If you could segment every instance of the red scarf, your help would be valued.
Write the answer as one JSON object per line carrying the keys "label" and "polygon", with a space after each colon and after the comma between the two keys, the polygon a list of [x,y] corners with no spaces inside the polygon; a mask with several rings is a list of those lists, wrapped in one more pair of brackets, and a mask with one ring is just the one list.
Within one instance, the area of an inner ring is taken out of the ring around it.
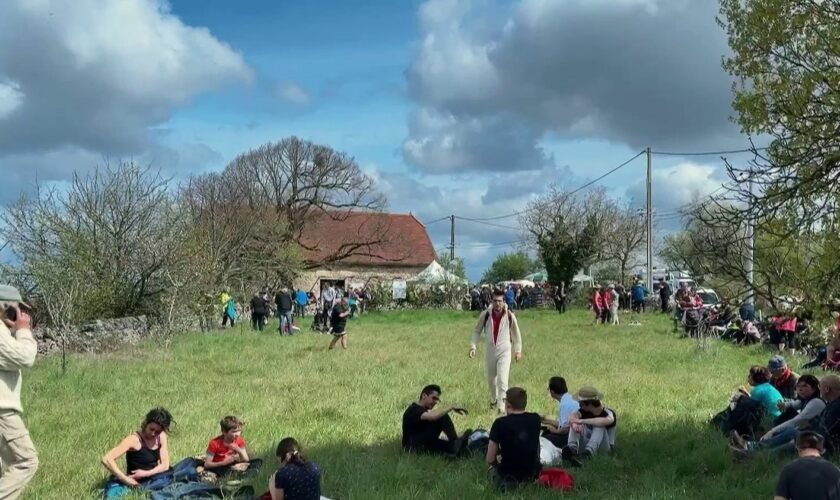
{"label": "red scarf", "polygon": [[786,367],[785,371],[781,376],[774,380],[773,384],[777,389],[782,387],[786,384],[792,373],[789,367]]}

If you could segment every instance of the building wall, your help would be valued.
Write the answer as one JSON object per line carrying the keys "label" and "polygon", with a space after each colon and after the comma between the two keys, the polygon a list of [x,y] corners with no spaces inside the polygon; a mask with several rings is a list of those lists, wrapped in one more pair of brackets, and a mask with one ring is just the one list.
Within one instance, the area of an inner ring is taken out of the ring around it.
{"label": "building wall", "polygon": [[315,290],[319,293],[319,284],[321,280],[345,280],[346,284],[354,288],[360,288],[369,282],[381,281],[390,282],[395,279],[403,279],[408,280],[423,271],[428,266],[414,267],[378,267],[356,266],[338,266],[330,269],[321,268],[303,272],[294,282],[295,287],[306,291]]}

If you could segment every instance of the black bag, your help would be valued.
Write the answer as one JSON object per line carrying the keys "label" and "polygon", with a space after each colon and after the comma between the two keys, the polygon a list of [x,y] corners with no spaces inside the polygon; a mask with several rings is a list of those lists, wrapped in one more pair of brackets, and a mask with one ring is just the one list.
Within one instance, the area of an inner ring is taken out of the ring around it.
{"label": "black bag", "polygon": [[477,429],[472,432],[468,438],[467,445],[467,449],[470,456],[486,456],[489,443],[489,433],[484,429]]}
{"label": "black bag", "polygon": [[719,428],[726,437],[734,430],[738,432],[740,436],[745,436],[751,439],[757,439],[762,433],[762,424],[766,411],[763,405],[759,402],[748,397],[744,396],[739,398],[734,409],[728,408],[714,416],[710,424]]}

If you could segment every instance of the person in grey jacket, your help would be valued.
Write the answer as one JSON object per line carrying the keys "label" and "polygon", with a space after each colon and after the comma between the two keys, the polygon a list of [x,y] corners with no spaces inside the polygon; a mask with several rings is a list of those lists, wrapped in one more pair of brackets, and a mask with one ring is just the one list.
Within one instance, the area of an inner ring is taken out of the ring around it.
{"label": "person in grey jacket", "polygon": [[31,309],[23,300],[18,290],[12,286],[0,285],[0,366],[0,462],[2,466],[0,473],[0,499],[11,500],[19,498],[28,484],[34,476],[38,467],[38,455],[21,416],[23,412],[20,397],[22,377],[20,369],[32,367],[37,353],[37,344],[33,337],[31,329],[32,321],[30,313]]}

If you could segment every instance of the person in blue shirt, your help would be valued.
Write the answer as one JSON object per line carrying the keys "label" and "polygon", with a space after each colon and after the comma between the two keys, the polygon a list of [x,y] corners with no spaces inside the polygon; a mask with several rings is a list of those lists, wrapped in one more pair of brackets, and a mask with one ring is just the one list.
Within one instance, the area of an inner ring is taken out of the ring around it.
{"label": "person in blue shirt", "polygon": [[772,419],[778,418],[781,413],[778,403],[785,400],[777,389],[770,383],[771,379],[771,374],[767,366],[755,365],[750,368],[748,376],[748,383],[752,386],[752,390],[748,392],[750,398],[761,403],[768,415]]}
{"label": "person in blue shirt", "polygon": [[631,299],[632,303],[631,305],[633,312],[645,312],[645,300],[648,293],[647,289],[638,279],[634,284],[631,289]]}
{"label": "person in blue shirt", "polygon": [[505,291],[505,301],[509,309],[515,309],[515,293],[512,286],[508,286]]}
{"label": "person in blue shirt", "polygon": [[307,293],[300,289],[298,289],[295,294],[295,315],[302,318],[305,316],[305,311],[308,304],[308,297]]}

